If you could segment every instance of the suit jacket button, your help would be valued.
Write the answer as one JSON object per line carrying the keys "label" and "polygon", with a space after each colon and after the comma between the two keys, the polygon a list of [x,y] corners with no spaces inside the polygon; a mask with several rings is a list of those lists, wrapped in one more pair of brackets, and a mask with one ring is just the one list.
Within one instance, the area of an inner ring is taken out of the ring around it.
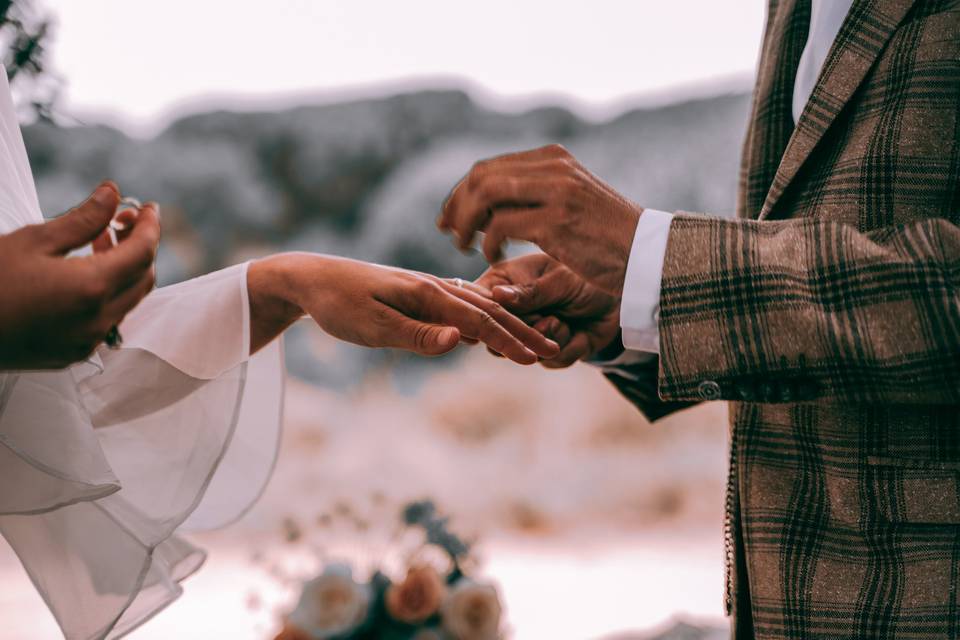
{"label": "suit jacket button", "polygon": [[698,394],[701,399],[709,401],[719,399],[721,396],[721,390],[719,385],[716,381],[708,380],[700,383],[698,387]]}
{"label": "suit jacket button", "polygon": [[780,400],[783,402],[789,402],[793,401],[796,395],[795,390],[796,383],[790,381],[783,384],[781,388],[780,395]]}
{"label": "suit jacket button", "polygon": [[776,401],[779,394],[778,390],[775,385],[769,382],[763,382],[759,384],[758,391],[759,399],[764,402],[772,402]]}

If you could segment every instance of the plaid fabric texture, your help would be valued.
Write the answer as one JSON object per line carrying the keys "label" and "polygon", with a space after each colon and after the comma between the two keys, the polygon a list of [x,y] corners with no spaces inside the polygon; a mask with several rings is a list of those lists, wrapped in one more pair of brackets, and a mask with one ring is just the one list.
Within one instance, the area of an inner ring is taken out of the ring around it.
{"label": "plaid fabric texture", "polygon": [[794,76],[810,23],[810,0],[773,0],[770,4],[741,175],[737,221],[680,215],[673,223],[665,261],[661,295],[659,380],[649,368],[609,377],[641,409],[657,416],[678,402],[711,399],[731,400],[730,596],[735,638],[960,638],[960,227],[960,2],[940,0],[856,0],[828,56],[817,85],[796,127],[790,113]]}

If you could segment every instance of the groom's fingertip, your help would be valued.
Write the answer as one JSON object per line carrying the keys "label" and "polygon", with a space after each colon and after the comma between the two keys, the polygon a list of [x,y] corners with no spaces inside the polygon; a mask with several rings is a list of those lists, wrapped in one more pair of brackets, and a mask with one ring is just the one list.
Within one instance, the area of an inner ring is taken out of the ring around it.
{"label": "groom's fingertip", "polygon": [[520,291],[514,287],[503,285],[494,286],[493,293],[495,297],[497,297],[506,302],[518,302],[520,298]]}

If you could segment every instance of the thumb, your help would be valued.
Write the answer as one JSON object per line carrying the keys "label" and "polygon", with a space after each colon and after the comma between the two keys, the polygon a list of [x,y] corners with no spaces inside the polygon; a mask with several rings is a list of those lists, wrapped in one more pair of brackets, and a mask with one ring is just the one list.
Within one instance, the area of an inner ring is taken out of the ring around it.
{"label": "thumb", "polygon": [[444,354],[454,349],[460,343],[460,333],[458,328],[440,325],[430,324],[411,319],[406,319],[399,328],[398,335],[401,343],[393,346],[415,352],[425,356],[435,356]]}
{"label": "thumb", "polygon": [[493,299],[515,314],[525,314],[564,304],[568,300],[570,291],[569,282],[572,273],[565,270],[552,270],[529,282],[495,286],[492,290]]}
{"label": "thumb", "polygon": [[93,241],[104,231],[114,215],[120,199],[119,190],[113,182],[107,181],[99,186],[86,201],[45,225],[46,237],[52,251],[62,254]]}

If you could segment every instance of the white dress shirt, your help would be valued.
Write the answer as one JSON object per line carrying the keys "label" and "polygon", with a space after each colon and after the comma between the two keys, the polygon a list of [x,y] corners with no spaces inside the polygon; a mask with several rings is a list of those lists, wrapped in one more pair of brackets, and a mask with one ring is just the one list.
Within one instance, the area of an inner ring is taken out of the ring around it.
{"label": "white dress shirt", "polygon": [[[659,302],[663,263],[673,214],[645,208],[638,223],[625,275],[621,313],[622,339],[626,352],[614,362],[601,364],[607,366],[635,362],[646,354],[659,354]],[[798,120],[814,88],[822,66],[854,0],[812,0],[811,17],[808,38],[798,66],[793,94],[792,111],[794,122]]]}

